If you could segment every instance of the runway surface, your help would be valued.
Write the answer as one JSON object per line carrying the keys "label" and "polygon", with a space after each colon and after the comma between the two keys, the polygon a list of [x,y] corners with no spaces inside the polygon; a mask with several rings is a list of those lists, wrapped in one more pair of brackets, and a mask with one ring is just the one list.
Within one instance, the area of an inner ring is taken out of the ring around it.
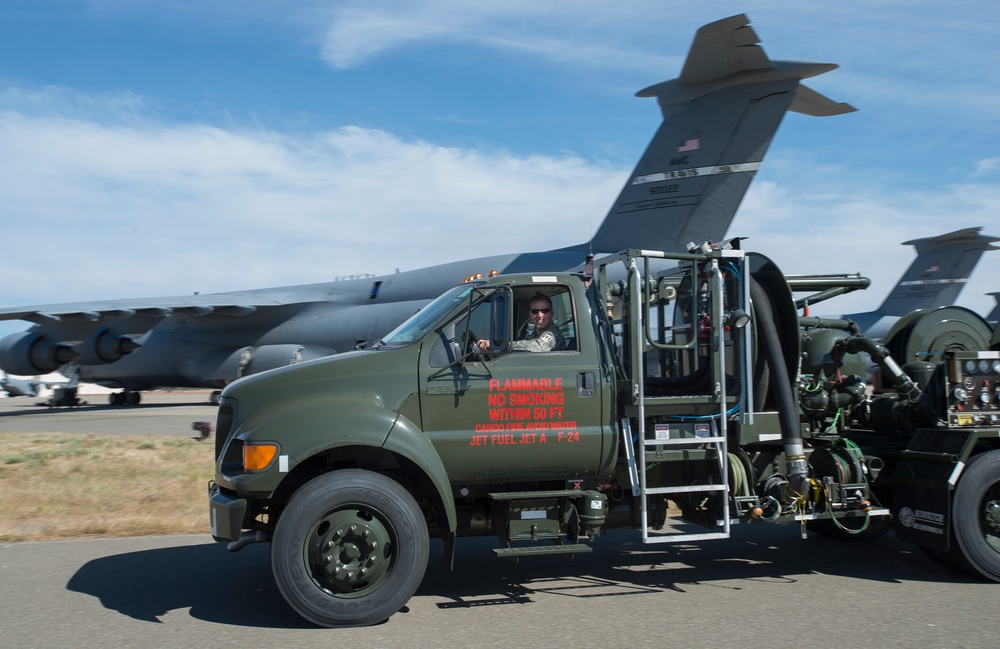
{"label": "runway surface", "polygon": [[[811,535],[804,541],[797,526],[733,526],[733,539],[672,546],[641,546],[636,532],[617,530],[598,539],[594,552],[571,561],[561,557],[527,558],[516,564],[493,557],[494,538],[459,539],[455,571],[443,570],[441,543],[433,542],[427,575],[413,600],[385,624],[363,629],[318,629],[301,619],[284,603],[271,577],[267,544],[252,545],[235,554],[203,535],[19,543],[0,545],[0,639],[9,647],[205,646],[218,647],[361,643],[369,647],[508,647],[520,645],[627,647],[755,647],[784,648],[858,646],[899,647],[995,647],[1000,641],[1000,586],[944,569],[928,560],[918,548],[900,542],[891,534],[866,544],[846,544]],[[24,398],[0,400],[0,432],[192,435],[191,422],[214,419],[207,392],[143,394],[145,405],[126,407],[95,405],[53,412]]]}
{"label": "runway surface", "polygon": [[86,404],[70,408],[53,408],[38,404],[42,399],[29,397],[0,398],[0,433],[33,433],[50,432],[92,434],[193,436],[197,433],[192,429],[193,422],[208,421],[214,426],[217,408],[209,403],[210,391],[204,390],[142,393],[142,404],[134,406],[111,406],[106,395],[91,395],[80,397]]}
{"label": "runway surface", "polygon": [[794,528],[736,529],[732,540],[649,551],[622,530],[601,538],[594,553],[572,560],[538,557],[515,564],[491,556],[491,539],[461,540],[454,573],[441,569],[442,544],[434,543],[429,571],[415,597],[385,624],[362,629],[318,629],[300,618],[285,605],[270,576],[267,545],[255,545],[233,555],[204,535],[23,543],[0,546],[0,635],[10,647],[205,646],[209,647],[339,645],[359,643],[369,647],[508,647],[522,645],[622,647],[995,647],[1000,629],[1000,587],[943,570],[891,536],[858,547],[821,539],[801,540]]}

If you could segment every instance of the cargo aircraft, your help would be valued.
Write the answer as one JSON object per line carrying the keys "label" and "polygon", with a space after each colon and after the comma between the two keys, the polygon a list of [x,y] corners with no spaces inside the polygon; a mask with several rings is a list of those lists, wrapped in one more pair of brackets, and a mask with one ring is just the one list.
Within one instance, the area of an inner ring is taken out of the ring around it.
{"label": "cargo aircraft", "polygon": [[892,332],[894,326],[902,317],[920,310],[927,310],[953,305],[983,253],[998,248],[992,244],[1000,239],[981,234],[982,227],[971,227],[936,236],[906,241],[900,245],[914,245],[917,256],[878,308],[872,311],[840,315],[835,317],[854,321],[863,334],[875,340],[885,340]]}
{"label": "cargo aircraft", "polygon": [[13,397],[24,396],[33,397],[37,396],[40,389],[45,386],[44,382],[33,379],[16,378],[9,376],[4,372],[0,372],[0,390],[4,391],[9,397]]}
{"label": "cargo aircraft", "polygon": [[385,334],[446,289],[475,273],[532,271],[553,272],[580,269],[587,254],[611,253],[631,247],[685,251],[688,242],[721,241],[787,110],[814,116],[831,116],[855,111],[850,105],[833,101],[801,84],[801,80],[835,69],[836,64],[770,60],[745,14],[708,24],[697,31],[679,77],[638,91],[637,96],[657,99],[664,119],[592,240],[552,251],[506,254],[450,263],[400,273],[304,285],[189,296],[38,305],[0,309],[0,320],[25,320],[35,324],[29,329],[0,339],[0,368],[17,375],[46,373],[70,364],[81,380],[124,390],[111,395],[112,403],[139,403],[139,391],[156,387],[222,387],[241,376],[348,350]]}

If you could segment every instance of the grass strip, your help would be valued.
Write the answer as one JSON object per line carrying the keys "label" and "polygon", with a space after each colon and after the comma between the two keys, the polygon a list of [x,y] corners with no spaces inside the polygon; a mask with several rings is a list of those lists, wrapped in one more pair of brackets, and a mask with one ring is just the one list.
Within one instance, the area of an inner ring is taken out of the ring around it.
{"label": "grass strip", "polygon": [[183,533],[209,533],[207,483],[214,473],[213,440],[144,436],[112,436],[46,433],[42,434],[0,434],[0,542],[47,540],[86,537],[117,537]]}

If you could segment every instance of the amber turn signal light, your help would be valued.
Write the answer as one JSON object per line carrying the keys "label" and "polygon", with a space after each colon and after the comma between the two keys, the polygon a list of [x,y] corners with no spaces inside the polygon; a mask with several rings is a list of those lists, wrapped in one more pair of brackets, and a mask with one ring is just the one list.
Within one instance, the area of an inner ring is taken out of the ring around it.
{"label": "amber turn signal light", "polygon": [[246,470],[260,470],[266,468],[273,460],[277,453],[278,449],[277,445],[272,443],[264,443],[260,444],[245,444],[243,450],[243,465]]}

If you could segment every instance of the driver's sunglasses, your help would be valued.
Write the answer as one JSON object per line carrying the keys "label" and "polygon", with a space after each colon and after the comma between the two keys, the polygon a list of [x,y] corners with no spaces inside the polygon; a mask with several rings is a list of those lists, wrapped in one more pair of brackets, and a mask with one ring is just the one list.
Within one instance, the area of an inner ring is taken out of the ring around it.
{"label": "driver's sunglasses", "polygon": [[551,312],[553,310],[550,308],[531,308],[530,311],[532,315],[539,314],[539,313],[543,314],[547,314]]}

